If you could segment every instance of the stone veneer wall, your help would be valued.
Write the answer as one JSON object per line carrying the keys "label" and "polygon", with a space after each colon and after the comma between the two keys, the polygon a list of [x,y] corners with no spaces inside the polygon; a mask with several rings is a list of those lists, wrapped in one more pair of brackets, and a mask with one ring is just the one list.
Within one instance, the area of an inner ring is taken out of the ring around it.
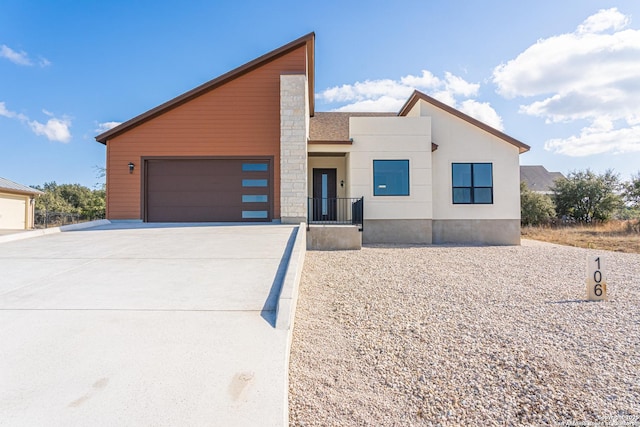
{"label": "stone veneer wall", "polygon": [[280,139],[281,223],[298,223],[306,221],[307,213],[307,145],[309,114],[307,94],[307,80],[304,74],[280,75],[280,123],[281,135]]}

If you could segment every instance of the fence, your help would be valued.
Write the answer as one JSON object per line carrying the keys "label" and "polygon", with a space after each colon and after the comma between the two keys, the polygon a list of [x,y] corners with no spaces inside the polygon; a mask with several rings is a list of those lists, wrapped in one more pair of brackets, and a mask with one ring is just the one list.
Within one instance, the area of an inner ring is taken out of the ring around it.
{"label": "fence", "polygon": [[308,224],[323,224],[358,225],[362,232],[363,224],[364,198],[308,198]]}
{"label": "fence", "polygon": [[73,224],[99,219],[103,219],[105,215],[102,215],[91,217],[77,213],[59,212],[36,210],[34,217],[34,228],[47,228]]}

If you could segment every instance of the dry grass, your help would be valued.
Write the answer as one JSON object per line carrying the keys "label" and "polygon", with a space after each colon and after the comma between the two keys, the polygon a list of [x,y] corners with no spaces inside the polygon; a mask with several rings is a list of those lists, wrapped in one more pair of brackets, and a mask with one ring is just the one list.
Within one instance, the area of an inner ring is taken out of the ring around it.
{"label": "dry grass", "polygon": [[611,221],[605,224],[589,225],[577,225],[557,227],[522,227],[522,238],[531,239],[560,244],[570,246],[630,253],[640,253],[640,222],[636,221]]}

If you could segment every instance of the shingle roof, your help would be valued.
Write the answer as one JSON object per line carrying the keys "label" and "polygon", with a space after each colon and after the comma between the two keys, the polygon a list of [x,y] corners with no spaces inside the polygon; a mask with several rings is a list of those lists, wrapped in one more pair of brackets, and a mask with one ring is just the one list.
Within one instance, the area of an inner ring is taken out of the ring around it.
{"label": "shingle roof", "polygon": [[309,142],[342,142],[350,140],[349,125],[349,117],[373,117],[396,116],[396,113],[374,113],[352,112],[316,112],[314,116],[310,118],[309,129]]}
{"label": "shingle roof", "polygon": [[553,187],[555,179],[564,178],[563,174],[559,172],[548,172],[545,167],[540,165],[522,165],[520,168],[520,180],[525,182],[530,190],[540,192],[550,192],[551,187]]}
{"label": "shingle roof", "polygon": [[13,193],[27,194],[31,194],[35,195],[40,194],[44,194],[43,192],[32,188],[1,177],[0,178],[0,191],[5,191]]}

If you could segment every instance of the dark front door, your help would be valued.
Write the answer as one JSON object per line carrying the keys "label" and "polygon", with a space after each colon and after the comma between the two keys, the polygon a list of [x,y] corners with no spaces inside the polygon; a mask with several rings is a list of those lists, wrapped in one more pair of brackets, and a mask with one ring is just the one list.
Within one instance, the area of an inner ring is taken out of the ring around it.
{"label": "dark front door", "polygon": [[313,221],[337,221],[336,176],[336,169],[317,169],[313,168]]}

